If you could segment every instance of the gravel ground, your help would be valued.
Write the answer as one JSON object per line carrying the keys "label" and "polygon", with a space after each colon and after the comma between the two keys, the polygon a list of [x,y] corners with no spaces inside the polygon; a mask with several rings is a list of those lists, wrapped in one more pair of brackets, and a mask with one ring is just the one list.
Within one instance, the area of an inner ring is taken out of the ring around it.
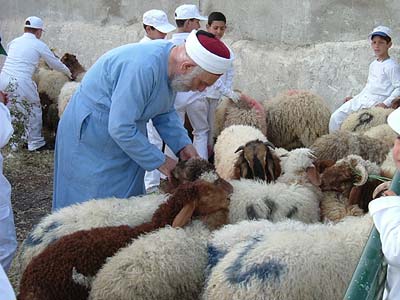
{"label": "gravel ground", "polygon": [[[35,224],[37,224],[41,218],[49,213],[51,209],[53,182],[53,175],[54,155],[54,151],[46,151],[30,153],[26,150],[21,150],[13,152],[6,149],[2,151],[4,159],[4,174],[11,184],[12,188],[12,203],[18,243],[20,245]],[[12,265],[8,275],[11,282],[17,293],[20,274],[18,274]]]}

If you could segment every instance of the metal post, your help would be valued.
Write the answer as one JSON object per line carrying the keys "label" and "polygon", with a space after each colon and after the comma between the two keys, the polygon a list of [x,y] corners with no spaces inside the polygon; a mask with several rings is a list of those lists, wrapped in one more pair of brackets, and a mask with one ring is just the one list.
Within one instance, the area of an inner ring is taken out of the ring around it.
{"label": "metal post", "polygon": [[[381,248],[380,236],[375,227],[373,227],[358,264],[345,295],[343,300],[370,300],[381,299],[383,294],[386,277],[386,265]],[[393,178],[391,185],[391,189],[398,195],[400,195],[400,172],[398,171]]]}

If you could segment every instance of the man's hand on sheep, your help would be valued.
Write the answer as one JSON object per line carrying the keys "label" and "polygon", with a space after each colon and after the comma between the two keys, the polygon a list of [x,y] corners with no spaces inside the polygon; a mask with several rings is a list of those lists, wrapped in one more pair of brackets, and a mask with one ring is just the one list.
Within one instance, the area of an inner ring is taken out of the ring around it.
{"label": "man's hand on sheep", "polygon": [[177,163],[177,161],[168,156],[164,156],[166,157],[164,164],[161,165],[158,169],[161,173],[168,177],[169,180],[171,177],[171,172],[175,167]]}
{"label": "man's hand on sheep", "polygon": [[8,101],[8,94],[1,91],[0,92],[0,102],[4,104],[5,105],[7,105]]}
{"label": "man's hand on sheep", "polygon": [[343,103],[346,103],[347,102],[353,98],[352,96],[348,96],[344,98]]}
{"label": "man's hand on sheep", "polygon": [[179,152],[179,156],[181,160],[187,160],[191,158],[200,158],[200,157],[195,148],[192,144],[188,144]]}

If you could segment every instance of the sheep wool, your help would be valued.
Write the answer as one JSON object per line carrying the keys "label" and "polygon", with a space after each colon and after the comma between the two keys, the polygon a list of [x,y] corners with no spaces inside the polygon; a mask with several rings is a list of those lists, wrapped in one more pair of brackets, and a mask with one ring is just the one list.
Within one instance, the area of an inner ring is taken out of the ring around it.
{"label": "sheep wool", "polygon": [[260,130],[250,126],[240,125],[234,125],[224,129],[219,136],[216,143],[214,148],[215,158],[215,165],[217,173],[224,179],[230,179],[234,178],[234,166],[240,154],[239,152],[234,153],[239,147],[244,145],[248,142],[254,140],[259,140],[263,142],[267,142],[267,139],[263,133]]}
{"label": "sheep wool", "polygon": [[255,108],[251,108],[248,104],[242,101],[235,103],[231,99],[227,98],[223,98],[221,102],[217,105],[215,116],[215,126],[213,136],[217,139],[224,128],[234,125],[246,125],[254,127],[258,129],[265,135],[267,131],[267,126],[264,114],[266,112],[259,113]]}
{"label": "sheep wool", "polygon": [[204,270],[207,264],[207,242],[210,232],[201,222],[196,221],[182,229],[169,227],[163,228],[157,231],[140,237],[128,246],[122,249],[107,261],[94,280],[89,298],[91,300],[127,299],[144,300],[159,300],[180,299],[185,300],[198,299],[204,282]]}
{"label": "sheep wool", "polygon": [[347,131],[339,131],[333,133],[327,134],[317,139],[310,148],[312,149],[316,156],[320,159],[327,159],[338,160],[352,154],[361,156],[362,158],[379,164],[383,163],[390,148],[390,146],[378,139],[367,136],[359,133],[355,133]]}
{"label": "sheep wool", "polygon": [[245,179],[240,180],[232,180],[228,182],[233,186],[233,192],[230,197],[229,216],[229,223],[233,224],[243,220],[262,219],[266,219],[275,222],[288,218],[297,220],[307,223],[320,222],[319,202],[322,195],[318,189],[310,185],[288,184],[279,182],[268,184],[264,182]]}
{"label": "sheep wool", "polygon": [[328,126],[331,113],[326,103],[321,97],[310,92],[304,91],[293,90],[281,94],[272,99],[263,102],[266,111],[267,131],[267,136],[268,140],[278,147],[282,147],[289,150],[300,147],[310,147],[317,138],[328,133]]}
{"label": "sheep wool", "polygon": [[58,108],[58,116],[60,119],[64,111],[72,96],[75,92],[80,84],[79,82],[72,81],[70,82],[66,82],[61,89],[59,94],[57,98]]}
{"label": "sheep wool", "polygon": [[340,130],[343,131],[360,132],[364,132],[370,128],[383,124],[386,124],[387,117],[394,109],[390,109],[378,107],[371,107],[373,108],[363,109],[353,113],[348,116],[344,121],[341,126]]}
{"label": "sheep wool", "polygon": [[364,135],[373,138],[380,140],[384,144],[386,144],[392,147],[394,146],[394,142],[398,135],[397,134],[388,124],[381,124],[368,129],[364,133]]}
{"label": "sheep wool", "polygon": [[243,300],[247,299],[258,300],[271,299],[280,300],[313,299],[335,300],[341,299],[354,271],[370,231],[372,223],[371,217],[367,215],[363,217],[348,217],[335,225],[325,224],[315,224],[307,225],[300,230],[294,229],[292,224],[284,222],[272,224],[269,231],[251,237],[247,240],[237,244],[220,259],[211,271],[202,296],[202,300]]}
{"label": "sheep wool", "polygon": [[167,195],[156,195],[152,194],[139,197],[132,197],[128,199],[107,198],[105,199],[93,200],[63,208],[43,218],[28,235],[21,246],[14,262],[21,275],[33,257],[39,254],[50,244],[64,236],[81,230],[85,230],[98,227],[103,227],[124,225],[128,225],[133,227],[141,224],[150,221],[153,214],[162,203],[167,199]]}

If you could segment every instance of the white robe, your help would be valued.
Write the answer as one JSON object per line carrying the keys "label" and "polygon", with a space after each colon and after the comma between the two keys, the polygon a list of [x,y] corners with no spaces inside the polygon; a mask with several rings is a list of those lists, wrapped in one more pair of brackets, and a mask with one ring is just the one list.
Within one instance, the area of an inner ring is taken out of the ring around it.
{"label": "white robe", "polygon": [[386,284],[383,300],[393,300],[400,299],[400,196],[388,196],[384,197],[378,198],[370,202],[369,207],[369,212],[373,218],[376,227],[380,235],[383,253],[388,264]]}
{"label": "white robe", "polygon": [[[0,263],[6,272],[9,268],[17,247],[16,235],[13,214],[11,203],[11,186],[3,174],[3,158],[0,152]],[[13,132],[9,110],[7,108],[3,103],[0,103],[0,148],[3,148],[9,140]]]}

